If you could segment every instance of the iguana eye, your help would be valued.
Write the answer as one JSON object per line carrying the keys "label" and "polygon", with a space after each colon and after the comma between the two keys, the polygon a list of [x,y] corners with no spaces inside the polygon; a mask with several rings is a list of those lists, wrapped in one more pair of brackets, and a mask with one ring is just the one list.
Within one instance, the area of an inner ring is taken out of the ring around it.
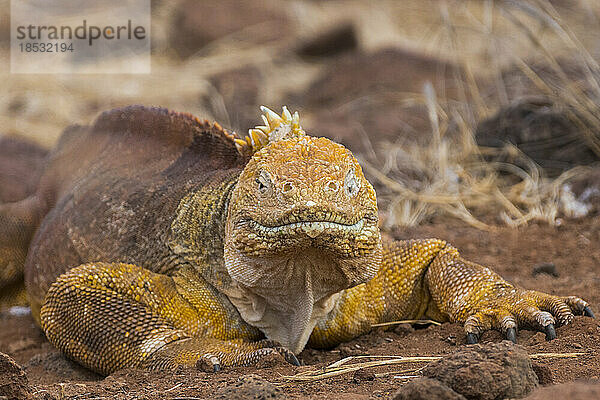
{"label": "iguana eye", "polygon": [[257,189],[260,195],[265,196],[267,196],[271,191],[272,186],[272,182],[270,177],[268,173],[264,171],[260,171],[255,181],[257,185]]}
{"label": "iguana eye", "polygon": [[347,194],[351,197],[355,196],[358,192],[360,188],[360,184],[357,178],[353,169],[351,169],[347,174],[345,180],[345,189]]}

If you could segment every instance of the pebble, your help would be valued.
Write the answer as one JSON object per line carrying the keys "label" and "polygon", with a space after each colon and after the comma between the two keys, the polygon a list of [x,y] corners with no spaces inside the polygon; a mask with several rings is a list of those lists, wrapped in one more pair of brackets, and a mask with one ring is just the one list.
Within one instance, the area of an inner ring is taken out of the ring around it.
{"label": "pebble", "polygon": [[355,383],[359,383],[367,381],[373,381],[375,378],[375,374],[371,371],[364,369],[360,369],[356,371],[355,371],[353,375],[353,382]]}
{"label": "pebble", "polygon": [[8,313],[13,316],[26,316],[30,315],[31,311],[30,307],[26,306],[14,306],[8,309]]}
{"label": "pebble", "polygon": [[456,346],[457,342],[456,336],[452,335],[451,335],[447,337],[443,340],[453,346]]}
{"label": "pebble", "polygon": [[532,271],[532,275],[535,276],[539,274],[546,274],[554,277],[558,277],[559,275],[558,271],[555,264],[551,262],[545,262],[538,264],[534,267]]}

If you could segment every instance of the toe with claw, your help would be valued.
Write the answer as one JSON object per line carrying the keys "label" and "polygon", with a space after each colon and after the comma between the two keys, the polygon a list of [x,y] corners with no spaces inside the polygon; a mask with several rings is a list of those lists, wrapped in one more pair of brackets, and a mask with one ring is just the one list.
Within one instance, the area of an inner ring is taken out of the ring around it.
{"label": "toe with claw", "polygon": [[556,339],[556,326],[566,325],[570,323],[576,314],[594,318],[594,314],[587,302],[575,296],[563,297],[554,296],[534,291],[516,290],[509,295],[499,296],[492,302],[485,303],[481,310],[473,314],[466,319],[464,326],[467,334],[466,339],[467,344],[477,343],[481,334],[485,331],[491,329],[496,329],[502,332],[507,340],[517,343],[517,328],[535,329],[544,332],[548,341]]}

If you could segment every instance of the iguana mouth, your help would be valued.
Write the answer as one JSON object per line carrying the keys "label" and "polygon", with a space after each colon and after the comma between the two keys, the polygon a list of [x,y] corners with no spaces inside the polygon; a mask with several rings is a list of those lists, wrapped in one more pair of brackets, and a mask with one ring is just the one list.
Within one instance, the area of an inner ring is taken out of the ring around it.
{"label": "iguana mouth", "polygon": [[265,221],[250,215],[244,218],[244,222],[248,222],[252,225],[267,230],[288,229],[292,229],[309,224],[320,224],[328,228],[344,230],[345,229],[360,229],[359,224],[365,224],[369,222],[377,222],[378,218],[377,216],[369,212],[352,215],[346,213],[336,212],[329,210],[317,209],[319,210],[309,210],[301,208],[297,208],[278,217]]}
{"label": "iguana mouth", "polygon": [[[349,220],[345,214],[333,213],[312,213],[296,214],[292,217],[286,215],[282,218],[274,218],[266,222],[249,216],[234,223],[231,227],[231,243],[246,256],[255,257],[262,257],[280,255],[284,253],[302,251],[310,247],[324,251],[336,257],[349,258],[364,257],[376,248],[380,239],[377,214],[367,212],[361,215],[357,215],[354,220]],[[330,215],[338,215],[337,222]]]}
{"label": "iguana mouth", "polygon": [[269,235],[275,235],[282,232],[290,232],[298,230],[302,230],[309,236],[314,238],[326,230],[332,230],[350,233],[357,233],[361,231],[365,224],[365,218],[362,218],[355,223],[351,224],[346,224],[338,222],[328,221],[306,221],[294,222],[272,226],[263,225],[253,220],[250,220],[250,226],[264,234]]}

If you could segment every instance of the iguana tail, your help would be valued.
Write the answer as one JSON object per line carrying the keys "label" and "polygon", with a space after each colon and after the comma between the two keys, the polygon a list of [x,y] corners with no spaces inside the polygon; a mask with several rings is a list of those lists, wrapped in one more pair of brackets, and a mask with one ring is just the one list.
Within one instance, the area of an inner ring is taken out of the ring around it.
{"label": "iguana tail", "polygon": [[47,155],[47,151],[34,144],[18,139],[1,137],[0,142],[0,309],[15,305],[26,305],[26,297],[23,280],[23,267],[30,242],[41,220],[41,216],[38,198],[35,194]]}

